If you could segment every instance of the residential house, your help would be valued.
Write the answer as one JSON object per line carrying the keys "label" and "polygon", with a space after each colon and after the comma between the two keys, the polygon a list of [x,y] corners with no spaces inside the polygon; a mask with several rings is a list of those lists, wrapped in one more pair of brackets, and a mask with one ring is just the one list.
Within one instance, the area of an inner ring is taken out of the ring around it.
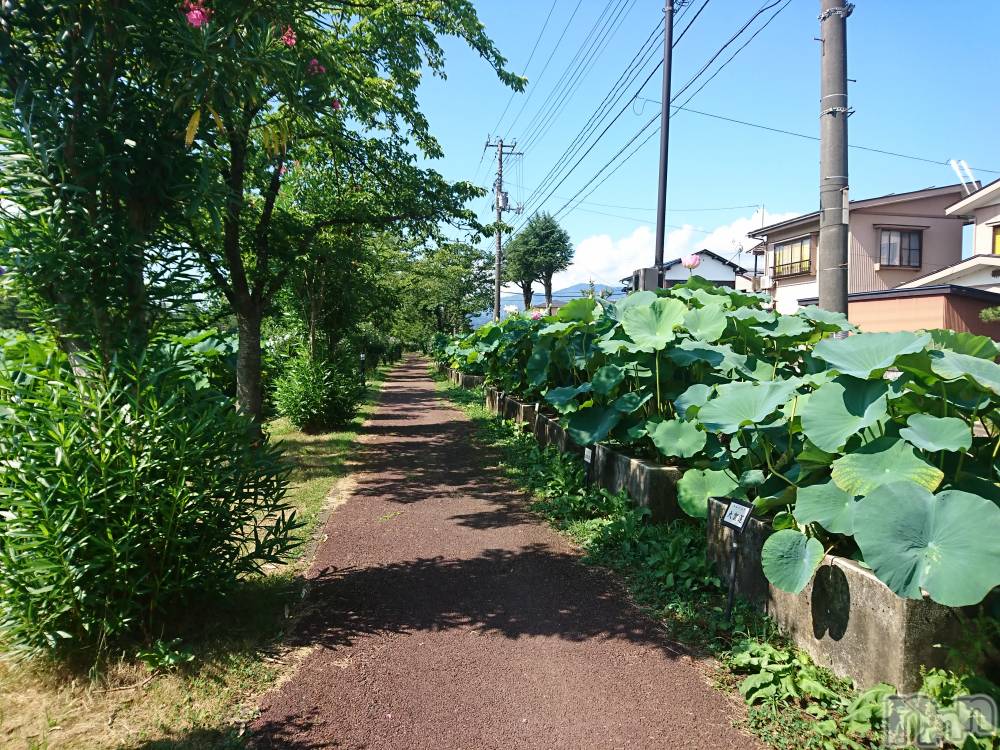
{"label": "residential house", "polygon": [[[849,236],[848,289],[850,294],[867,294],[893,289],[919,276],[948,267],[961,260],[963,216],[948,215],[947,210],[965,195],[964,186],[958,184],[849,202]],[[759,282],[760,289],[771,293],[779,312],[792,312],[818,296],[817,275],[817,251],[819,228],[819,211],[766,226],[750,234],[762,241],[763,273]]]}
{"label": "residential house", "polygon": [[946,209],[946,214],[974,225],[973,232],[973,255],[1000,255],[1000,178],[963,198]]}
{"label": "residential house", "polygon": [[621,280],[627,292],[646,289],[664,288],[682,283],[692,275],[697,275],[717,285],[732,288],[744,288],[749,285],[749,274],[746,268],[723,256],[712,251],[704,249],[692,254],[700,256],[700,263],[695,270],[691,271],[683,266],[681,256],[665,263],[661,266],[637,269],[632,275]]}

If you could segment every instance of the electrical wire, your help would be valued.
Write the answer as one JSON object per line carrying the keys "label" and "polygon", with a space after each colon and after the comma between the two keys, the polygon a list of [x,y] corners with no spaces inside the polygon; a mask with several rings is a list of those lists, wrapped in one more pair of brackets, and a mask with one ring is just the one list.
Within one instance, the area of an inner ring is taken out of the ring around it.
{"label": "electrical wire", "polygon": [[[525,66],[523,75],[527,74],[536,51],[547,27],[558,0],[553,0],[542,26],[532,48]],[[514,98],[518,92],[512,91],[504,109],[492,131],[499,132],[499,127],[507,113]]]}

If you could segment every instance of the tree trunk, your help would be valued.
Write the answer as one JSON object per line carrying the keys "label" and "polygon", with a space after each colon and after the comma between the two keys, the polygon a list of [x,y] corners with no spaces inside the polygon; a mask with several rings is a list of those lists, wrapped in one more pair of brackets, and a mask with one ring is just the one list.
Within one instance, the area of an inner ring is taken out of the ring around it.
{"label": "tree trunk", "polygon": [[544,290],[547,308],[551,308],[553,302],[552,293],[553,295],[552,282],[552,275],[547,275],[543,280]]}
{"label": "tree trunk", "polygon": [[238,348],[236,368],[237,386],[237,401],[240,411],[249,416],[259,425],[263,415],[261,331],[262,317],[258,309],[241,309],[236,312],[238,331]]}
{"label": "tree trunk", "polygon": [[530,310],[533,293],[532,287],[531,283],[527,283],[522,286],[522,291],[525,311]]}

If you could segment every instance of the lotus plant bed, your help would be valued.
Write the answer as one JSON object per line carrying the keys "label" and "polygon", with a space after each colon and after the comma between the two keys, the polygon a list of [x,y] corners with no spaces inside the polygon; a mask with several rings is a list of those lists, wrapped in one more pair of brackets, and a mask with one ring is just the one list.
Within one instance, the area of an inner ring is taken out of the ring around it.
{"label": "lotus plant bed", "polygon": [[[450,366],[485,378],[486,384],[524,403],[540,402],[555,413],[570,442],[581,447],[613,442],[616,451],[655,457],[677,469],[676,504],[689,515],[705,519],[712,496],[750,501],[758,518],[767,518],[772,532],[761,545],[759,569],[774,590],[796,595],[806,590],[829,555],[858,562],[897,597],[923,603],[928,597],[963,618],[973,610],[988,617],[1000,578],[1000,369],[997,343],[986,337],[944,330],[913,333],[860,333],[841,315],[809,306],[790,316],[773,311],[768,296],[720,288],[696,276],[667,290],[637,292],[615,303],[586,299],[571,300],[554,315],[535,320],[515,315],[437,348],[436,357]],[[881,634],[866,652],[874,660],[884,639],[904,636],[902,632]]]}
{"label": "lotus plant bed", "polygon": [[[955,645],[962,636],[954,611],[925,597],[918,599],[899,597],[871,572],[852,560],[827,554],[813,578],[798,594],[783,591],[768,582],[761,569],[761,550],[773,530],[770,523],[753,518],[737,543],[736,593],[769,615],[800,649],[808,653],[814,662],[830,669],[839,676],[853,679],[862,689],[886,682],[904,693],[917,691],[922,683],[921,667],[945,667],[948,645]],[[721,578],[728,581],[734,531],[720,523],[728,504],[714,498],[709,504],[708,555]]]}

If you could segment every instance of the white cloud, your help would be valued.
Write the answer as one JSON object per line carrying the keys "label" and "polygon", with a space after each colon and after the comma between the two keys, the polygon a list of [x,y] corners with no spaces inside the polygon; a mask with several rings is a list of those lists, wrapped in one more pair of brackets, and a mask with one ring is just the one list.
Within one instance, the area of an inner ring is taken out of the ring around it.
{"label": "white cloud", "polygon": [[[586,238],[577,244],[573,264],[554,278],[554,288],[558,289],[590,281],[617,286],[620,279],[630,275],[635,269],[652,265],[654,258],[654,229],[647,225],[641,225],[627,235],[616,239],[607,234],[597,234]],[[763,220],[758,210],[751,215],[712,229],[707,233],[692,225],[670,230],[666,239],[665,259],[669,261],[686,253],[703,249],[708,249],[752,269],[752,256],[747,252],[758,242],[746,235],[764,224],[776,223],[793,217],[798,214],[765,212]]]}

